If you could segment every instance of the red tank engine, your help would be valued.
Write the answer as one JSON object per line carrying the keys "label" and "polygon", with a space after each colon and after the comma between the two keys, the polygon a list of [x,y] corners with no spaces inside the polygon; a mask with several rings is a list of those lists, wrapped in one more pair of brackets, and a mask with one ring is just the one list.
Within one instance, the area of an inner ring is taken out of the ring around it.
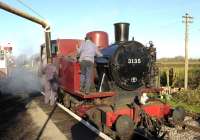
{"label": "red tank engine", "polygon": [[60,39],[52,41],[52,55],[57,61],[59,72],[59,80],[60,84],[59,89],[59,101],[82,117],[93,123],[98,128],[106,133],[111,131],[113,133],[118,136],[124,135],[134,129],[142,119],[140,114],[140,110],[149,116],[160,120],[168,116],[171,112],[170,106],[158,100],[155,101],[147,100],[146,94],[149,92],[153,92],[157,93],[161,90],[153,87],[153,80],[155,77],[155,72],[156,50],[151,43],[150,47],[146,47],[141,43],[137,41],[128,39],[129,33],[129,23],[115,23],[115,43],[108,46],[108,36],[106,32],[100,31],[96,31],[87,33],[87,36],[91,37],[92,41],[101,48],[101,52],[103,53],[103,57],[95,59],[95,68],[94,66],[95,75],[92,88],[90,94],[86,95],[80,91],[80,65],[75,56],[76,52],[76,46],[82,41],[78,39]]}

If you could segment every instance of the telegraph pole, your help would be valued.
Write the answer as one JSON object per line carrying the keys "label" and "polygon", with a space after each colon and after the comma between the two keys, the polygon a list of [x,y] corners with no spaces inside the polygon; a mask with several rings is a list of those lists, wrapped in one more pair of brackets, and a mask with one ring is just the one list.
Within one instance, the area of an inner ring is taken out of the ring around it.
{"label": "telegraph pole", "polygon": [[193,17],[189,16],[188,12],[187,14],[186,12],[185,16],[182,16],[183,20],[183,23],[185,23],[185,74],[184,87],[186,91],[188,87],[188,33],[189,27],[188,29],[189,23],[193,23],[192,22]]}

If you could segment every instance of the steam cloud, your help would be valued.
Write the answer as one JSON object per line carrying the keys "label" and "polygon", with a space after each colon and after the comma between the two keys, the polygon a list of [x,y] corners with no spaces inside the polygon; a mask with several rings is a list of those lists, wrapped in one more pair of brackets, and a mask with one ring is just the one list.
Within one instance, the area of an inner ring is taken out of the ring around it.
{"label": "steam cloud", "polygon": [[41,85],[40,79],[37,74],[37,73],[30,70],[30,68],[26,68],[17,62],[16,61],[17,66],[10,69],[8,70],[10,71],[8,77],[0,80],[0,89],[1,93],[19,94],[22,93],[33,93],[41,91],[42,86]]}

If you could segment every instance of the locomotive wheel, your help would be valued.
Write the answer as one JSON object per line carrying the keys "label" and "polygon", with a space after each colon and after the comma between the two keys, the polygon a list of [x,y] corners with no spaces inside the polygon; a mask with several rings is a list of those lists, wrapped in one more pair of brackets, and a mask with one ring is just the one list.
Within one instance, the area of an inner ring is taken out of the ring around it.
{"label": "locomotive wheel", "polygon": [[121,137],[129,137],[127,138],[131,137],[131,136],[133,133],[135,126],[135,125],[132,119],[128,116],[123,115],[119,117],[118,116],[117,122],[116,120],[115,127],[117,132],[120,138]]}
{"label": "locomotive wheel", "polygon": [[99,109],[95,108],[93,109],[92,109],[88,111],[87,112],[88,118],[89,116],[89,121],[98,129],[101,131],[102,131],[102,127],[101,116],[101,111]]}
{"label": "locomotive wheel", "polygon": [[94,121],[96,125],[101,132],[102,129],[101,116],[101,111],[99,110],[95,110],[93,113],[93,115]]}

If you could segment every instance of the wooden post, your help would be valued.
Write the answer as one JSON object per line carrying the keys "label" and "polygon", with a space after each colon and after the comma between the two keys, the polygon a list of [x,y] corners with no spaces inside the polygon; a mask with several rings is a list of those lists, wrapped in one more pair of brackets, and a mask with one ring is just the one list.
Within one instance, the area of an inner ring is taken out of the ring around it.
{"label": "wooden post", "polygon": [[184,87],[186,91],[188,87],[188,27],[189,23],[192,23],[191,19],[194,18],[188,15],[190,14],[186,13],[185,16],[181,17],[183,18],[183,23],[185,23],[185,74]]}

